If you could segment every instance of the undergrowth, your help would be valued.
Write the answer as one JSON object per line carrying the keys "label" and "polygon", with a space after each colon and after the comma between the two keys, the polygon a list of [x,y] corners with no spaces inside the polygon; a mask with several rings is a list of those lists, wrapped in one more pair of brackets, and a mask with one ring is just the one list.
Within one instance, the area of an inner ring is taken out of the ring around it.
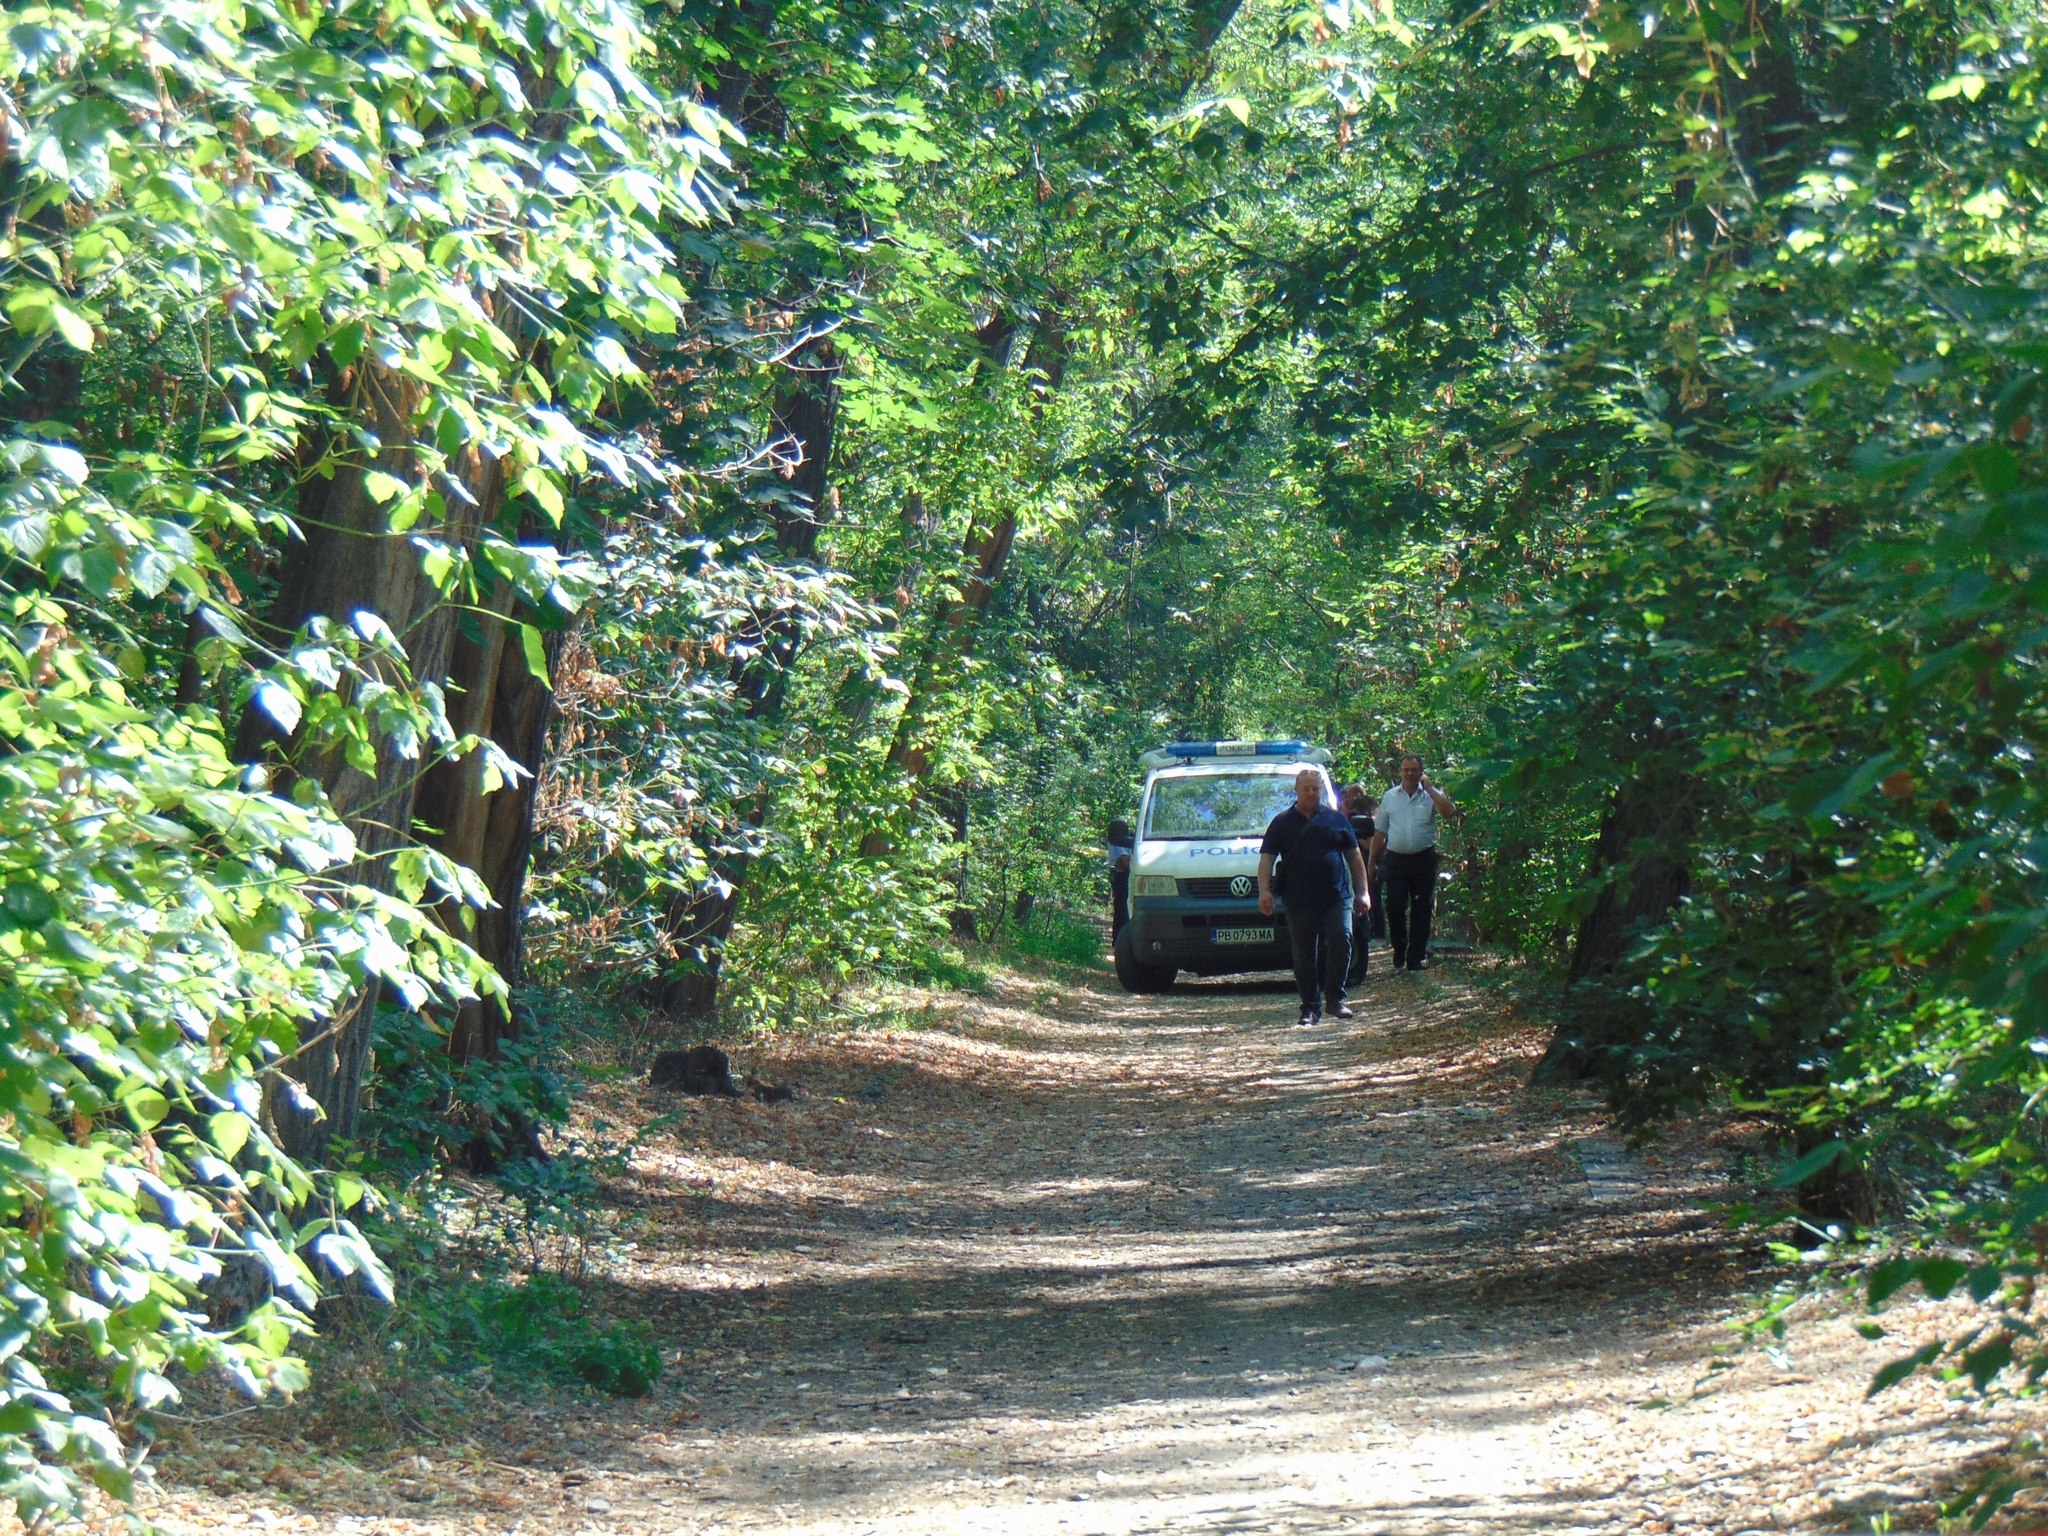
{"label": "undergrowth", "polygon": [[995,937],[994,946],[1017,956],[1076,967],[1101,967],[1106,953],[1105,929],[1099,921],[1046,904],[1035,908],[1024,923],[1006,925]]}

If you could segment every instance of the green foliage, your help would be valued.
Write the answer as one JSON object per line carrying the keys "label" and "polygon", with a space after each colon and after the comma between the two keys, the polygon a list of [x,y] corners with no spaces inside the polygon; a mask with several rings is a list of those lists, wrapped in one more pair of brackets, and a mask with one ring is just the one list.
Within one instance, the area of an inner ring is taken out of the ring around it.
{"label": "green foliage", "polygon": [[518,1038],[504,1043],[496,1055],[457,1061],[449,1055],[443,1038],[400,1009],[381,1009],[372,1043],[376,1070],[360,1133],[350,1152],[350,1164],[382,1183],[403,1184],[425,1178],[451,1162],[489,1170],[530,1159],[540,1133],[561,1128],[568,1120],[570,1064],[561,1035],[545,1019],[529,1020]]}
{"label": "green foliage", "polygon": [[[323,1278],[385,1283],[360,1229],[370,1174],[417,1193],[451,1157],[504,1166],[503,1238],[538,1272],[596,1197],[588,1163],[521,1156],[565,1103],[548,1032],[473,1043],[460,1010],[504,988],[460,938],[515,909],[531,975],[639,991],[725,967],[722,1013],[748,1024],[819,1017],[876,974],[980,986],[941,938],[966,916],[1031,957],[1099,965],[1103,824],[1133,811],[1136,753],[1169,736],[1303,734],[1337,747],[1341,776],[1382,783],[1413,748],[1471,811],[1448,889],[1457,913],[1556,981],[1560,1061],[1597,1076],[1631,1125],[1730,1099],[1774,1117],[1794,1147],[1780,1178],[1819,1229],[1902,1215],[1913,1241],[1870,1292],[1966,1287],[1990,1321],[1920,1360],[1982,1387],[2046,1369],[2027,1326],[2048,1190],[2036,1115],[2048,1087],[2048,890],[2041,889],[2044,456],[2043,99],[2037,16],[1999,5],[1854,9],[1830,0],[1609,12],[1451,6],[716,6],[637,15],[615,0],[486,0],[467,8],[94,3],[16,8],[7,35],[0,624],[0,1466],[25,1518],[76,1505],[71,1468],[120,1489],[133,1469],[116,1427],[213,1366],[255,1391],[304,1386],[293,1348]],[[526,771],[483,735],[440,653],[509,614],[520,664],[558,692],[527,889],[461,867],[391,805],[437,763],[466,757],[479,796]],[[577,1291],[540,1278],[466,1292],[440,1348],[631,1393],[659,1369],[642,1336],[597,1329]],[[331,1176],[301,1169],[279,1140],[355,1000],[381,984],[370,1118]],[[341,503],[428,608],[292,586]],[[246,1306],[227,1297],[249,1256],[268,1278]],[[240,762],[267,721],[279,772]]]}
{"label": "green foliage", "polygon": [[1022,955],[1078,967],[1100,967],[1106,957],[1104,924],[1052,907],[1040,905],[1034,907],[1027,922],[1006,929],[1002,937],[1007,947]]}
{"label": "green foliage", "polygon": [[764,868],[744,973],[848,977],[897,955],[930,927],[932,898],[886,863],[858,860],[859,831],[874,820],[871,779],[820,730],[777,736],[761,718],[745,670],[770,643],[771,622],[787,643],[806,642],[809,664],[835,688],[885,685],[889,647],[874,611],[833,574],[773,564],[749,546],[680,533],[671,523],[635,518],[607,541],[607,590],[562,666],[554,774],[539,816],[540,871],[530,890],[537,912],[532,959],[542,974],[604,973],[614,980],[651,979],[704,957],[676,951],[664,912],[726,876],[735,859]]}
{"label": "green foliage", "polygon": [[[0,447],[0,871],[0,1014],[7,1022],[0,1139],[1,1490],[31,1522],[77,1507],[74,1470],[120,1492],[134,1468],[116,1427],[176,1397],[177,1374],[222,1368],[249,1393],[306,1386],[293,1346],[324,1276],[386,1284],[351,1215],[367,1197],[355,1175],[315,1180],[272,1140],[276,1106],[310,1107],[294,1073],[372,978],[410,1007],[457,1003],[500,985],[421,903],[486,904],[476,876],[422,845],[399,846],[389,871],[367,879],[357,839],[308,777],[279,792],[229,752],[242,709],[257,710],[308,753],[373,771],[381,749],[423,768],[437,753],[482,753],[487,788],[515,771],[491,745],[457,736],[436,678],[409,676],[406,637],[370,606],[284,634],[254,628],[242,583],[275,565],[302,483],[354,472],[446,597],[466,601],[500,578],[554,614],[577,605],[590,572],[493,527],[470,540],[445,532],[482,463],[500,465],[515,511],[558,520],[572,476],[641,472],[624,451],[584,428],[633,367],[624,341],[677,329],[685,298],[662,234],[708,215],[723,195],[704,173],[731,132],[702,107],[670,104],[634,72],[647,46],[630,11],[604,2],[483,5],[449,17],[420,8],[194,4],[16,7],[0,51],[9,115],[1,276],[9,431]],[[223,1263],[244,1255],[264,1277],[253,1307],[223,1293]],[[146,411],[109,410],[131,363],[158,380]],[[93,1367],[59,1392],[43,1371],[56,1350]]]}
{"label": "green foliage", "polygon": [[[1634,1123],[1733,1098],[1771,1113],[1812,1154],[1785,1171],[1814,1216],[1839,1231],[1880,1214],[1905,1217],[1940,1285],[1971,1264],[2024,1289],[2038,1271],[2040,1056],[2048,989],[2039,883],[2039,551],[2043,126],[2037,17],[1998,6],[1864,15],[1818,3],[1606,18],[1414,10],[1346,31],[1319,81],[1270,102],[1272,180],[1233,197],[1217,239],[1161,240],[1154,336],[1207,357],[1149,410],[1150,455],[1199,455],[1220,474],[1283,453],[1335,525],[1405,546],[1447,576],[1434,614],[1412,608],[1367,651],[1430,657],[1413,704],[1470,767],[1451,783],[1475,807],[1477,905],[1492,933],[1568,972],[1559,1057],[1597,1075]],[[1995,1309],[1992,1322],[1886,1378],[1943,1358],[1979,1388],[2042,1365]],[[1313,153],[1300,137],[1319,115],[1339,147]],[[1334,168],[1312,186],[1286,176],[1310,162]]]}
{"label": "green foliage", "polygon": [[517,1283],[472,1283],[459,1286],[437,1300],[451,1361],[473,1360],[490,1365],[500,1374],[513,1379],[535,1377],[563,1384],[580,1382],[611,1395],[636,1398],[647,1395],[662,1372],[662,1355],[645,1323],[632,1322],[600,1324],[592,1318],[585,1290],[568,1281],[542,1272]]}

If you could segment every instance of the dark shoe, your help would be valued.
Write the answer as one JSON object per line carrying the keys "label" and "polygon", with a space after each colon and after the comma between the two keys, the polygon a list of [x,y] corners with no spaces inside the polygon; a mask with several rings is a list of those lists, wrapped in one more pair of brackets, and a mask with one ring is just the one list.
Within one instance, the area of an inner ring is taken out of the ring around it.
{"label": "dark shoe", "polygon": [[1418,963],[1407,966],[1406,970],[1411,973],[1419,973],[1424,969],[1423,965]]}
{"label": "dark shoe", "polygon": [[1299,1027],[1311,1027],[1317,1025],[1321,1022],[1321,1015],[1319,1011],[1311,1009],[1303,1009],[1297,1022]]}
{"label": "dark shoe", "polygon": [[1355,1010],[1344,1003],[1340,1002],[1327,1007],[1326,1012],[1337,1019],[1349,1019],[1355,1017]]}

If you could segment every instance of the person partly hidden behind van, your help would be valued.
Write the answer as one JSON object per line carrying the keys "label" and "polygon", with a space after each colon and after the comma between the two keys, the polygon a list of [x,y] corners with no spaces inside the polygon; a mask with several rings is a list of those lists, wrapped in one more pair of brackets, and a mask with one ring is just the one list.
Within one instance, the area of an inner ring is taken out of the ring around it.
{"label": "person partly hidden behind van", "polygon": [[1270,917],[1276,912],[1274,885],[1276,857],[1281,900],[1285,903],[1294,970],[1301,1002],[1300,1026],[1319,1024],[1325,1012],[1342,1019],[1354,1016],[1345,1001],[1345,978],[1349,968],[1352,916],[1366,906],[1366,871],[1356,835],[1347,816],[1322,801],[1324,777],[1318,769],[1304,768],[1295,776],[1296,803],[1271,819],[1262,843],[1257,873],[1260,911]]}
{"label": "person partly hidden behind van", "polygon": [[1112,940],[1124,928],[1130,918],[1129,893],[1132,860],[1135,853],[1135,842],[1128,823],[1120,818],[1108,823],[1105,842],[1112,896]]}
{"label": "person partly hidden behind van", "polygon": [[[1384,881],[1382,872],[1373,869],[1368,858],[1369,911],[1354,912],[1350,967],[1346,977],[1347,987],[1360,985],[1368,974],[1371,940],[1386,938]],[[1352,783],[1342,793],[1343,807],[1363,850],[1370,847],[1375,836],[1376,799],[1363,783]]]}

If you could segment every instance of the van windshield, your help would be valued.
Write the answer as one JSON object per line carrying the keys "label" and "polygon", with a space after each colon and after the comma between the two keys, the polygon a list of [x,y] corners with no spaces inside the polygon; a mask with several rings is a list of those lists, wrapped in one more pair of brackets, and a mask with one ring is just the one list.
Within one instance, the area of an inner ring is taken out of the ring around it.
{"label": "van windshield", "polygon": [[1262,835],[1271,819],[1295,800],[1293,773],[1240,774],[1212,774],[1155,780],[1143,836],[1156,839],[1195,839]]}

